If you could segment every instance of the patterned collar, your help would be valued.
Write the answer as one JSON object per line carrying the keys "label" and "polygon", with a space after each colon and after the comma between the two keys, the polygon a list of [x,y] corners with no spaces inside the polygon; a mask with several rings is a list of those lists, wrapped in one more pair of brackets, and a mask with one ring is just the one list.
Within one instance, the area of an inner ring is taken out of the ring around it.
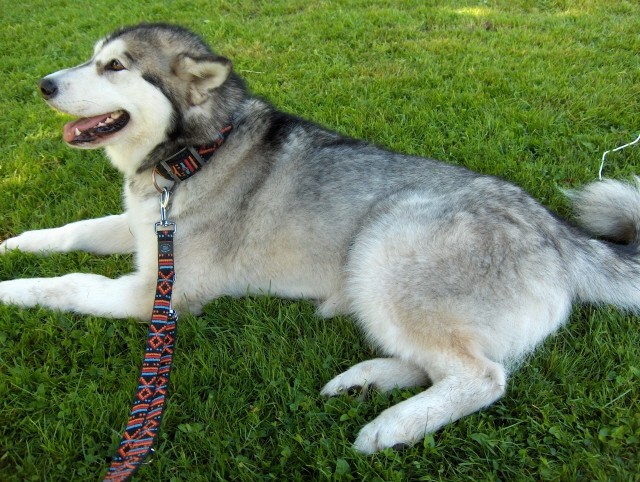
{"label": "patterned collar", "polygon": [[214,141],[206,145],[185,147],[170,157],[160,162],[155,168],[155,172],[166,179],[180,182],[185,180],[196,173],[212,158],[214,153],[224,142],[230,134],[233,129],[233,122],[221,129]]}

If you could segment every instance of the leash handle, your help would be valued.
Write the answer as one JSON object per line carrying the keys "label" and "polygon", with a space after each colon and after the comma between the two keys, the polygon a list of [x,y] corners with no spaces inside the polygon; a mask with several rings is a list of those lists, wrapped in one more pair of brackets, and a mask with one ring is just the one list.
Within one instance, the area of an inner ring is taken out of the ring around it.
{"label": "leash handle", "polygon": [[158,275],[154,302],[145,349],[145,356],[138,380],[138,386],[130,412],[128,422],[116,453],[102,482],[119,482],[128,481],[139,469],[153,449],[159,430],[166,403],[166,397],[174,350],[178,317],[171,305],[172,290],[175,279],[173,248],[173,239],[176,228],[175,223],[167,220],[166,212],[170,197],[170,191],[165,188],[161,194],[160,205],[160,213],[161,221],[155,224],[158,246]]}

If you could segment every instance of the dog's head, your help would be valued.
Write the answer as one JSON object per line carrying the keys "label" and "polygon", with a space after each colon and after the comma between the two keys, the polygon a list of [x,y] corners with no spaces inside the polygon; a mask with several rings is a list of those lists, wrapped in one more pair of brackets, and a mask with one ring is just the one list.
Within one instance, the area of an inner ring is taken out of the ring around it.
{"label": "dog's head", "polygon": [[93,57],[86,63],[48,75],[40,81],[39,90],[50,107],[80,118],[64,126],[64,140],[73,147],[86,148],[105,147],[115,166],[126,172],[134,172],[158,162],[173,149],[192,144],[206,143],[212,139],[216,131],[227,122],[244,91],[242,84],[232,73],[232,66],[229,60],[214,54],[198,36],[179,27],[160,24],[144,24],[119,30],[95,44]]}

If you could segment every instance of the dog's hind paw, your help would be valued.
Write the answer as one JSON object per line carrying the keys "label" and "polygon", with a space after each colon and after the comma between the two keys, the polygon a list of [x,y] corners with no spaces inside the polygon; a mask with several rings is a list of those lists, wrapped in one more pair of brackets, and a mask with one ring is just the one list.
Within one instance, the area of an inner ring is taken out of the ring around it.
{"label": "dog's hind paw", "polygon": [[422,438],[426,433],[422,430],[416,430],[410,419],[404,419],[401,417],[395,418],[396,413],[392,406],[391,412],[387,413],[383,412],[380,416],[362,428],[358,435],[354,444],[354,449],[359,452],[366,454],[371,454],[389,448],[396,450],[404,450],[412,446]]}
{"label": "dog's hind paw", "polygon": [[369,384],[364,385],[354,384],[352,385],[348,384],[343,384],[337,377],[324,386],[320,393],[324,396],[329,397],[345,394],[352,396],[356,396],[360,395],[365,399],[373,385]]}
{"label": "dog's hind paw", "polygon": [[340,395],[346,393],[351,395],[362,391],[368,387],[366,386],[354,381],[353,385],[344,375],[348,372],[339,375],[326,384],[322,389],[320,393],[324,396],[329,397]]}
{"label": "dog's hind paw", "polygon": [[379,427],[375,421],[364,426],[360,432],[354,443],[354,449],[360,453],[371,454],[388,448],[403,447],[408,447],[409,443],[397,434],[391,432],[383,427]]}
{"label": "dog's hind paw", "polygon": [[359,363],[331,380],[322,390],[321,394],[327,396],[333,396],[354,391],[357,387],[357,392],[366,392],[369,388],[374,387],[381,391],[387,391],[397,388],[420,386],[427,384],[429,380],[426,373],[416,366],[394,358],[378,358]]}

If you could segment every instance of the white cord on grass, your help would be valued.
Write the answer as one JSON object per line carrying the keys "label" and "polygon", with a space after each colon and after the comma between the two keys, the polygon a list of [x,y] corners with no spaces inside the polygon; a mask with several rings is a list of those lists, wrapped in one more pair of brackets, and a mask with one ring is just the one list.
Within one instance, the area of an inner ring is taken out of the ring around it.
{"label": "white cord on grass", "polygon": [[600,166],[598,176],[599,176],[599,180],[602,180],[602,174],[605,162],[606,155],[612,152],[616,152],[640,142],[640,135],[638,135],[638,137],[633,141],[624,145],[618,147],[614,149],[604,152]]}

